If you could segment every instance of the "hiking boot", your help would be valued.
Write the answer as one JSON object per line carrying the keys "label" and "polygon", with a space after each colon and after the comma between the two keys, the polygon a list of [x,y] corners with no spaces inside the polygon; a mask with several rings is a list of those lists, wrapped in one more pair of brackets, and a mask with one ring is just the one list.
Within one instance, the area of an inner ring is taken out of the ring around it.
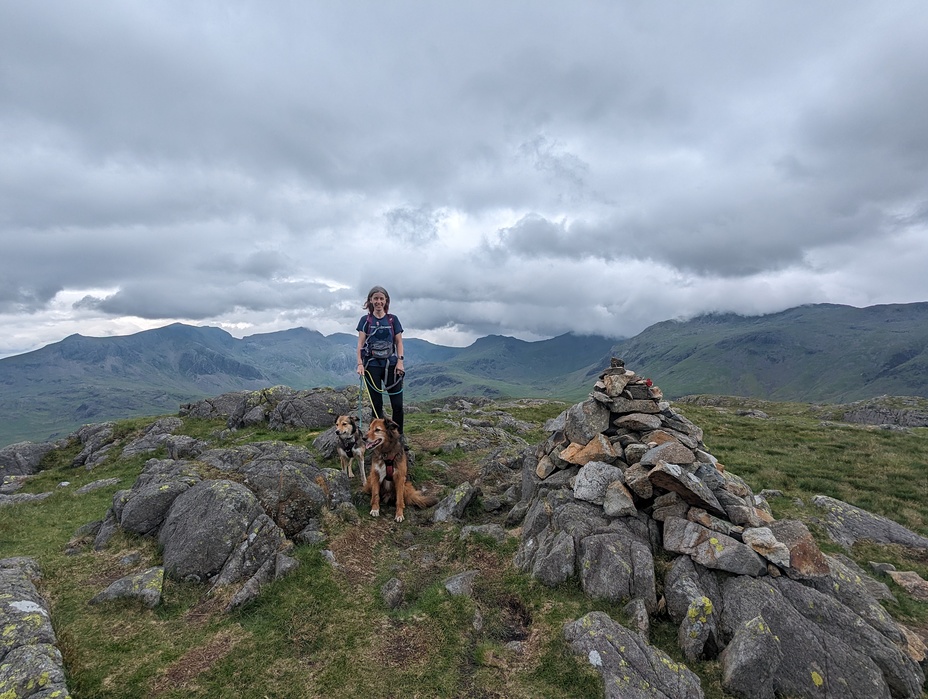
{"label": "hiking boot", "polygon": [[408,443],[404,434],[400,434],[400,441],[404,450],[404,451],[409,452],[410,450]]}

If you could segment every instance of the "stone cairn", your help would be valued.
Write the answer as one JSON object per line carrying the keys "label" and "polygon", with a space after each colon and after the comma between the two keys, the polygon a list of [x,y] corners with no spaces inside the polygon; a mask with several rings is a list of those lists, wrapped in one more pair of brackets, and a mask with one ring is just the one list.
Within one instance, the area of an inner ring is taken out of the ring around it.
{"label": "stone cairn", "polygon": [[550,587],[576,579],[587,597],[627,603],[624,609],[628,628],[598,611],[565,625],[564,637],[604,675],[607,697],[666,697],[674,699],[703,697],[698,676],[648,643],[650,616],[666,613],[678,627],[678,642],[687,661],[720,660],[725,691],[741,697],[833,697],[838,698],[921,697],[924,680],[924,643],[885,612],[877,600],[881,583],[869,577],[848,558],[823,555],[802,521],[774,519],[766,499],[725,467],[705,448],[702,429],[675,412],[658,387],[613,359],[586,400],[573,406],[547,425],[550,435],[523,467],[522,497],[527,506],[515,564]]}

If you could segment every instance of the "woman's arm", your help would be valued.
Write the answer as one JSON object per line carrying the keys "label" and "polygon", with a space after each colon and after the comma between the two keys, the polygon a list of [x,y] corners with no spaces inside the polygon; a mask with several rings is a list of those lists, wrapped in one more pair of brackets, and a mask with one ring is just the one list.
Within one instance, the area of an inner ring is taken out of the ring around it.
{"label": "woman's arm", "polygon": [[364,369],[362,358],[362,349],[366,341],[366,333],[360,330],[359,333],[356,355],[357,353],[357,362],[356,373],[362,376]]}
{"label": "woman's arm", "polygon": [[398,357],[396,370],[401,373],[405,373],[404,366],[404,353],[402,332],[395,335],[396,350]]}

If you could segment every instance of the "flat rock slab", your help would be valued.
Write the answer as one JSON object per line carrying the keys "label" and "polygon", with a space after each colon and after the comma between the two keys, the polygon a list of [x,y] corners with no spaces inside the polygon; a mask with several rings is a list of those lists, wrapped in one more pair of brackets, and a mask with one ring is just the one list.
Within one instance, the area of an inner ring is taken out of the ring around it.
{"label": "flat rock slab", "polygon": [[145,571],[122,578],[113,583],[90,600],[90,604],[98,604],[106,601],[118,599],[137,599],[147,608],[154,608],[160,604],[163,586],[164,572],[163,567],[154,567]]}
{"label": "flat rock slab", "polygon": [[698,677],[684,665],[677,663],[660,650],[648,644],[639,634],[624,627],[602,612],[592,612],[564,626],[564,635],[574,653],[584,657],[603,676],[606,699],[702,699],[704,695]]}
{"label": "flat rock slab", "polygon": [[[30,558],[8,558],[0,560],[0,626],[3,630],[0,640],[0,689],[4,697],[54,696],[67,699],[70,695],[66,686],[62,656],[56,646],[57,642],[45,601],[38,592],[33,581],[42,578],[37,562]],[[41,694],[34,691],[41,687]]]}
{"label": "flat rock slab", "polygon": [[[708,486],[691,473],[685,470],[678,464],[661,462],[654,466],[648,474],[648,479],[654,487],[677,493],[685,502],[720,517],[725,517],[726,513],[719,501]],[[651,451],[656,451],[666,446],[674,446],[668,443]],[[647,465],[643,458],[641,465]],[[680,447],[688,452],[685,447]]]}
{"label": "flat rock slab", "polygon": [[928,539],[887,518],[873,514],[842,501],[818,494],[812,500],[813,504],[823,511],[823,522],[831,538],[837,543],[849,550],[857,541],[867,540],[883,544],[897,544],[911,548],[928,550]]}
{"label": "flat rock slab", "polygon": [[611,483],[622,480],[622,472],[619,468],[600,461],[593,461],[582,467],[576,477],[573,492],[575,498],[600,505],[604,503],[607,488]]}
{"label": "flat rock slab", "polygon": [[805,524],[798,520],[782,520],[768,524],[768,527],[776,539],[787,547],[789,551],[789,567],[785,570],[791,578],[800,579],[820,578],[830,575],[831,570],[826,559]]}
{"label": "flat rock slab", "polygon": [[766,575],[767,571],[766,561],[749,547],[729,537],[678,517],[668,517],[664,524],[664,545],[667,550],[689,555],[693,561],[705,567],[753,577]]}
{"label": "flat rock slab", "polygon": [[924,602],[928,602],[928,583],[916,573],[912,571],[888,571],[887,574],[899,585],[915,599]]}

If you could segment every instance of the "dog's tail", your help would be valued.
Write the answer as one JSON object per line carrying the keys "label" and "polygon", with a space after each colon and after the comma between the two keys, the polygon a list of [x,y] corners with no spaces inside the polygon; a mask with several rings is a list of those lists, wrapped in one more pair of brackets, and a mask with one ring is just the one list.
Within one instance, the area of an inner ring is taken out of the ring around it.
{"label": "dog's tail", "polygon": [[407,482],[405,486],[404,499],[407,504],[422,508],[426,508],[435,505],[438,501],[437,497],[415,489],[411,483]]}

